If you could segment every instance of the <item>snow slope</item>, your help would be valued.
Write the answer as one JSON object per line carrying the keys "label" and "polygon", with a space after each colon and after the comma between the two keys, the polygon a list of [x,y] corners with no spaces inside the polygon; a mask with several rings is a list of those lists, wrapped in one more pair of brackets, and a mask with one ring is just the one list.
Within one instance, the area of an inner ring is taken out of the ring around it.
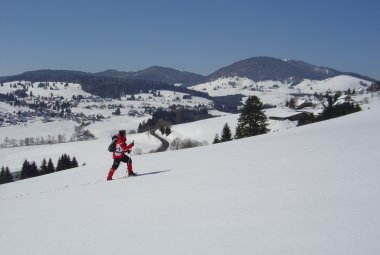
{"label": "snow slope", "polygon": [[313,94],[316,92],[320,93],[324,93],[327,91],[346,91],[349,89],[357,91],[361,89],[365,90],[372,82],[347,75],[342,75],[320,81],[318,80],[305,80],[295,86],[292,86],[292,82],[288,81],[259,81],[257,82],[244,77],[223,77],[215,80],[190,87],[193,90],[205,92],[212,96],[222,96],[240,94],[247,96],[254,95],[258,96],[263,103],[273,104],[279,106],[283,105],[285,101],[289,99],[289,95],[298,93]]}
{"label": "snow slope", "polygon": [[[135,169],[145,175],[135,178],[119,179],[112,182],[103,181],[111,162],[103,148],[90,143],[72,143],[73,150],[79,146],[93,157],[86,166],[49,175],[0,186],[0,226],[0,254],[39,254],[147,254],[277,254],[281,255],[328,254],[376,255],[380,253],[380,205],[378,201],[380,194],[379,146],[380,104],[373,104],[372,109],[329,121],[236,141],[186,150],[152,154],[133,157]],[[116,174],[116,178],[124,176],[124,164]],[[63,144],[48,148],[59,152]]]}
{"label": "snow slope", "polygon": [[[204,141],[211,145],[217,133],[220,138],[224,125],[227,123],[229,126],[233,136],[235,132],[240,114],[227,114],[227,115],[199,121],[197,121],[190,123],[175,125],[171,127],[172,133],[168,136],[162,136],[160,132],[156,130],[156,133],[164,138],[170,142],[177,138],[184,139],[188,139],[188,138],[202,142]],[[298,123],[297,121],[287,121],[268,120],[268,127],[270,130],[270,132],[276,132],[280,130],[283,130],[296,127]]]}
{"label": "snow slope", "polygon": [[55,136],[56,139],[60,135],[65,136],[68,141],[74,133],[74,127],[79,125],[73,121],[69,120],[59,120],[57,121],[45,123],[41,123],[41,121],[37,121],[34,123],[30,123],[22,125],[11,126],[5,127],[1,127],[0,141],[2,142],[6,137],[18,140],[27,138],[32,137],[35,139],[43,137],[45,140],[49,136]]}
{"label": "snow slope", "polygon": [[[58,158],[64,153],[71,155],[75,155],[80,164],[87,163],[93,159],[93,157],[86,148],[96,147],[101,148],[105,151],[113,134],[124,128],[128,133],[137,130],[138,124],[149,117],[114,116],[101,122],[97,122],[87,127],[90,132],[94,134],[98,140],[78,143],[74,145],[72,143],[62,144],[57,147],[54,145],[46,145],[19,147],[4,149],[0,150],[0,156],[1,160],[0,165],[8,166],[12,172],[20,171],[24,160],[35,161],[39,166],[43,159],[52,158],[53,162],[57,162]],[[212,144],[216,133],[220,136],[225,122],[229,125],[233,135],[236,129],[239,114],[227,114],[224,116],[211,118],[190,123],[175,125],[171,127],[172,133],[168,136],[162,136],[160,131],[155,133],[171,143],[175,138],[185,139],[189,138],[207,144]],[[21,126],[3,127],[0,136],[0,142],[3,142],[7,137],[11,139],[23,139],[27,137],[48,138],[49,136],[57,138],[59,134],[69,139],[74,132],[75,122],[61,120],[48,123],[33,123],[26,126]],[[147,153],[160,147],[161,143],[158,139],[146,132],[139,134],[127,134],[128,143],[134,140],[136,145],[132,153],[136,154]],[[298,122],[269,120],[269,129],[273,132],[296,127]],[[276,108],[265,110],[269,113],[282,110]],[[109,158],[108,153],[106,155],[105,160]]]}
{"label": "snow slope", "polygon": [[313,92],[323,93],[327,91],[347,91],[348,89],[353,90],[358,90],[364,88],[367,86],[371,85],[371,82],[361,79],[347,75],[342,75],[326,79],[321,81],[317,81],[305,80],[295,87],[305,93],[310,92],[315,93]]}
{"label": "snow slope", "polygon": [[81,95],[85,97],[92,95],[83,91],[81,85],[73,83],[53,82],[34,82],[34,83],[27,81],[15,81],[13,82],[5,82],[0,88],[0,93],[4,94],[25,88],[27,89],[26,93],[29,95],[31,93],[35,96],[49,97],[52,96],[63,97],[66,99],[70,99],[74,96]]}

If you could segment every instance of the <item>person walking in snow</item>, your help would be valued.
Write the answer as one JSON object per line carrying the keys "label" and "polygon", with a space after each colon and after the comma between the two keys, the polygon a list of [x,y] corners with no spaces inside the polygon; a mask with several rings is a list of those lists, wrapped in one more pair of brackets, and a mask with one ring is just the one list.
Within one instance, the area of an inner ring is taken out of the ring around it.
{"label": "person walking in snow", "polygon": [[132,167],[132,159],[126,155],[126,154],[130,152],[130,151],[134,145],[134,142],[131,143],[127,145],[126,142],[126,131],[124,130],[120,130],[116,136],[117,140],[115,145],[115,149],[113,153],[113,157],[114,161],[112,166],[108,172],[107,181],[112,180],[113,175],[115,171],[116,171],[120,164],[120,162],[123,162],[127,164],[128,176],[133,176],[137,175],[133,172]]}

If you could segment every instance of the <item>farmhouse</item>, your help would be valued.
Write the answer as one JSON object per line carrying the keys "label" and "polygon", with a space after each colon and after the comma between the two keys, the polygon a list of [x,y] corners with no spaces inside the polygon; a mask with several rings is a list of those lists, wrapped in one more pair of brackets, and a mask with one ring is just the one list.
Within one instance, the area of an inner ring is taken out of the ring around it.
{"label": "farmhouse", "polygon": [[267,115],[269,119],[276,120],[281,120],[281,121],[285,120],[294,121],[298,121],[301,119],[309,116],[313,114],[312,113],[297,111],[291,110],[287,108],[274,108],[266,110],[266,115]]}

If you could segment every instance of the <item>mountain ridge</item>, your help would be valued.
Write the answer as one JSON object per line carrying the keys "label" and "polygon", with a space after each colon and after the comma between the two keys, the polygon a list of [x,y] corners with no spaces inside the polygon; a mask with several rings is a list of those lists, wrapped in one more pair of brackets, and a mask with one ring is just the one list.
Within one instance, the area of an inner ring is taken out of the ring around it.
{"label": "mountain ridge", "polygon": [[305,79],[316,80],[321,80],[345,74],[371,81],[375,81],[374,79],[358,74],[350,72],[343,72],[332,68],[313,65],[303,61],[287,59],[281,59],[270,57],[254,57],[238,61],[232,64],[221,68],[207,76],[209,82],[222,77],[233,77],[235,76],[248,78],[254,81],[263,81],[267,80],[282,81],[286,80],[295,82],[297,83]]}
{"label": "mountain ridge", "polygon": [[201,83],[215,80],[222,77],[245,77],[255,81],[273,80],[276,81],[290,81],[298,83],[305,79],[316,80],[321,80],[341,75],[348,75],[374,82],[377,80],[357,73],[339,71],[332,68],[310,64],[300,60],[282,59],[270,57],[260,56],[258,57],[253,57],[238,61],[226,66],[222,67],[206,76],[192,72],[184,71],[180,71],[173,68],[158,66],[152,66],[139,71],[119,71],[114,69],[110,69],[100,72],[87,72],[71,70],[60,70],[44,69],[26,72],[17,75],[0,77],[0,82],[20,79],[29,79],[33,80],[38,79],[42,80],[55,79],[61,80],[67,77],[74,81],[78,76],[86,76],[135,80],[143,80],[161,82],[171,84],[180,84],[185,87],[192,86]]}

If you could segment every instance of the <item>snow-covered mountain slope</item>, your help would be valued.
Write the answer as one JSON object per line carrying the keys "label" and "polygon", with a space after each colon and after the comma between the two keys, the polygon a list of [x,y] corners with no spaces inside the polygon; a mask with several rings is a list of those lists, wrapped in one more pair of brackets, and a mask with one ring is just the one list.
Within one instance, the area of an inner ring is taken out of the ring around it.
{"label": "snow-covered mountain slope", "polygon": [[371,82],[365,80],[350,76],[346,75],[342,75],[320,81],[305,80],[296,86],[296,88],[305,93],[309,92],[314,93],[314,92],[323,93],[329,90],[332,91],[340,91],[355,90],[366,89],[367,86],[371,85]]}
{"label": "snow-covered mountain slope", "polygon": [[200,84],[190,87],[190,88],[195,90],[209,93],[212,96],[222,96],[238,94],[247,95],[257,95],[265,103],[277,105],[284,104],[284,101],[287,100],[290,94],[294,94],[305,93],[305,94],[324,93],[327,91],[345,91],[349,89],[354,90],[366,89],[372,82],[347,75],[341,75],[323,80],[304,80],[300,83],[292,87],[292,81],[274,81],[270,80],[266,81],[254,81],[244,77],[227,77],[219,78],[213,81]]}
{"label": "snow-covered mountain slope", "polygon": [[[171,127],[172,133],[168,136],[161,136],[170,142],[177,138],[184,139],[191,139],[202,142],[206,142],[211,145],[217,133],[220,138],[220,136],[223,128],[226,123],[228,124],[230,128],[233,136],[235,132],[240,114],[227,114],[229,115],[194,122],[190,123],[175,125]],[[298,123],[297,121],[290,121],[286,120],[282,121],[274,120],[268,120],[268,127],[270,130],[270,132],[276,132],[280,130],[283,130],[296,127]],[[160,135],[160,131],[156,131],[157,134]]]}
{"label": "snow-covered mountain slope", "polygon": [[[380,206],[378,199],[380,195],[379,146],[380,104],[374,104],[370,110],[327,121],[288,130],[231,142],[185,150],[137,156],[133,157],[135,169],[143,176],[106,182],[105,175],[112,162],[104,146],[95,146],[94,142],[72,143],[71,150],[83,150],[91,157],[86,166],[40,177],[0,186],[0,224],[2,228],[0,236],[0,253],[9,255],[78,254],[269,254],[293,255],[302,254],[362,254],[377,255],[380,251]],[[63,152],[63,147],[71,144],[61,144],[49,147],[49,151]],[[116,178],[124,176],[125,168],[123,164],[116,174]]]}
{"label": "snow-covered mountain slope", "polygon": [[198,91],[206,92],[212,96],[221,96],[237,94],[245,94],[243,95],[249,94],[254,91],[262,91],[272,89],[274,85],[278,85],[280,87],[284,87],[290,85],[284,82],[274,81],[259,81],[257,82],[244,77],[223,77],[212,81],[200,84],[191,87],[189,88]]}
{"label": "snow-covered mountain slope", "polygon": [[49,97],[53,96],[58,97],[62,97],[65,99],[70,99],[74,96],[78,96],[80,95],[86,97],[92,95],[82,90],[81,84],[58,82],[40,82],[18,81],[12,82],[5,82],[0,88],[0,93],[4,94],[25,88],[28,96],[31,92],[33,96]]}

